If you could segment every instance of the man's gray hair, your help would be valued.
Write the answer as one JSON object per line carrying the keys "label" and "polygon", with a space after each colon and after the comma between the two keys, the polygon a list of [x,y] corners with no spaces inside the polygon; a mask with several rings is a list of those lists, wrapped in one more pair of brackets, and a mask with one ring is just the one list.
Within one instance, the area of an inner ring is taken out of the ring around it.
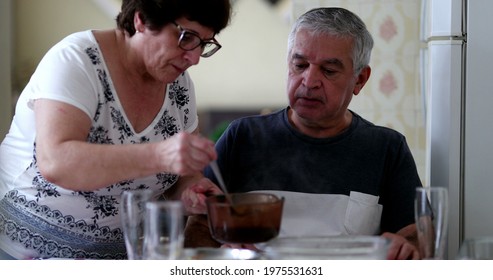
{"label": "man's gray hair", "polygon": [[334,8],[316,8],[309,11],[300,16],[294,24],[288,38],[288,55],[291,55],[291,51],[293,47],[295,36],[299,29],[303,29],[308,30],[317,34],[327,34],[327,35],[353,38],[353,66],[356,76],[365,66],[369,65],[372,50],[374,42],[372,37],[366,27],[365,23],[355,14],[343,8]]}

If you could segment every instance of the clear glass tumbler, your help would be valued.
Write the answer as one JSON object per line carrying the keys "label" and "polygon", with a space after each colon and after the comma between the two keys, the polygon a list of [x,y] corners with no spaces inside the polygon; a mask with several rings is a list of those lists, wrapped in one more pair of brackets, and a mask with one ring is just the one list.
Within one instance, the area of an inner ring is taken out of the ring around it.
{"label": "clear glass tumbler", "polygon": [[146,204],[146,208],[144,240],[144,259],[152,260],[175,259],[179,259],[181,256],[183,248],[184,236],[184,213],[182,203],[179,201],[155,201]]}
{"label": "clear glass tumbler", "polygon": [[418,237],[420,255],[422,259],[444,259],[447,239],[448,221],[448,213],[449,209],[448,200],[448,190],[444,187],[436,187],[419,187],[416,189],[415,208],[415,219]]}
{"label": "clear glass tumbler", "polygon": [[133,260],[137,260],[142,259],[143,253],[144,227],[145,204],[148,202],[153,200],[154,194],[153,190],[142,189],[144,190],[134,190],[124,191],[122,195],[121,206],[121,219],[128,259]]}

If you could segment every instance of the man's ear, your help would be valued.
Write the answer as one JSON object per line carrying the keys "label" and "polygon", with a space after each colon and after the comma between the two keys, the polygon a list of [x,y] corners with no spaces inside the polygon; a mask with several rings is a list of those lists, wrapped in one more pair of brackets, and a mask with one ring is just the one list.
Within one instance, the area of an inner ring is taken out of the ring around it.
{"label": "man's ear", "polygon": [[358,95],[361,90],[364,86],[368,80],[371,74],[371,67],[369,66],[365,66],[360,72],[357,77],[357,80],[353,90],[353,94],[356,95]]}

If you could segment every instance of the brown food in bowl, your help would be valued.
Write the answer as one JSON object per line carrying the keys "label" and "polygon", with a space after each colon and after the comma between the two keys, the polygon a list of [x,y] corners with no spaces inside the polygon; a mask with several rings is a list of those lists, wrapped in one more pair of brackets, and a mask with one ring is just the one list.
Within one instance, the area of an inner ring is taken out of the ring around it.
{"label": "brown food in bowl", "polygon": [[228,243],[247,244],[265,242],[277,236],[279,233],[281,222],[284,199],[268,193],[235,193],[230,195],[230,200],[224,195],[210,196],[206,201],[209,225],[213,238],[222,243]]}

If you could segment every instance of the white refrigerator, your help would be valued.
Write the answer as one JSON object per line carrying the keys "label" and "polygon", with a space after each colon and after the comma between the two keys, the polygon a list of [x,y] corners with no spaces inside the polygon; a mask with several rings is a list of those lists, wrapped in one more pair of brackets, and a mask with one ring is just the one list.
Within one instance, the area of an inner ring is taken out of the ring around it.
{"label": "white refrigerator", "polygon": [[493,57],[493,0],[423,0],[422,13],[422,38],[426,45],[423,57],[426,65],[423,70],[424,94],[426,103],[428,184],[434,186],[447,186],[449,191],[449,225],[447,249],[449,259],[454,259],[462,242],[466,239],[483,236],[493,236]]}

